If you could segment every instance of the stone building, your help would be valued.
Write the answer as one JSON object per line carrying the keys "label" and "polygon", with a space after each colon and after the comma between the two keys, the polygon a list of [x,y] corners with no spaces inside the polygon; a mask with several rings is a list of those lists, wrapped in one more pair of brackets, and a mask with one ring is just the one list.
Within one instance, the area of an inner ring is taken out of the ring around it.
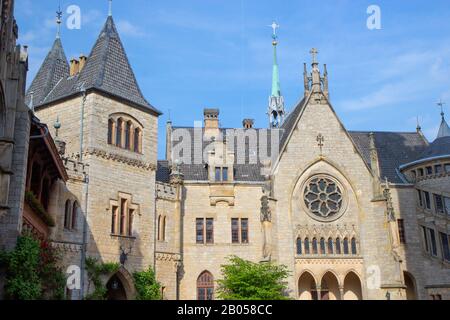
{"label": "stone building", "polygon": [[[204,109],[204,125],[189,127],[166,124],[166,157],[157,162],[157,132],[159,112],[143,97],[110,14],[90,54],[67,61],[59,35],[27,92],[27,102],[43,122],[57,124],[50,130],[59,149],[68,177],[66,185],[60,185],[59,214],[53,234],[55,244],[66,250],[65,265],[79,265],[83,271],[85,257],[95,257],[104,262],[121,262],[120,272],[104,279],[110,299],[132,299],[135,295],[132,276],[133,271],[154,267],[165,299],[215,299],[221,266],[232,254],[256,262],[274,262],[286,265],[290,271],[287,295],[297,299],[450,299],[449,223],[450,215],[450,130],[443,117],[438,139],[430,144],[419,129],[408,133],[347,131],[331,105],[327,69],[320,70],[316,50],[312,50],[312,69],[304,71],[304,94],[298,104],[286,113],[278,75],[276,23],[273,36],[274,59],[272,89],[268,110],[269,128],[255,128],[253,119],[244,119],[241,128],[222,128],[219,124],[220,109]],[[74,300],[88,294],[85,275],[82,290],[71,293]]]}

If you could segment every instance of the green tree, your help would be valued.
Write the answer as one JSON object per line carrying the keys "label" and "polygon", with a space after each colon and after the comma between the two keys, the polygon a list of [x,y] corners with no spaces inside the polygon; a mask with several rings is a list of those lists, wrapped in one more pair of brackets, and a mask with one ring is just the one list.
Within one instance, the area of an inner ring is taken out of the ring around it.
{"label": "green tree", "polygon": [[136,300],[161,300],[161,285],[157,281],[153,270],[150,266],[147,270],[133,273],[134,283],[136,290],[137,294],[136,296]]}
{"label": "green tree", "polygon": [[222,280],[218,280],[218,297],[225,300],[287,300],[288,298],[285,294],[287,287],[285,280],[289,274],[286,266],[282,265],[276,265],[272,263],[255,263],[244,260],[236,256],[229,257],[230,264],[222,265],[221,269],[224,277]]}

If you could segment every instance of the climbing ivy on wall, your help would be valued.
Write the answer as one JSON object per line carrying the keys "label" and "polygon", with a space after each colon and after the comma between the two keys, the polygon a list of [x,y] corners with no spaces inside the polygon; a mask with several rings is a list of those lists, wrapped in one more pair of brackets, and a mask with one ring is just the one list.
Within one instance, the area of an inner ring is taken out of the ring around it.
{"label": "climbing ivy on wall", "polygon": [[105,300],[107,297],[107,290],[106,286],[102,283],[101,278],[102,275],[106,275],[116,273],[120,267],[118,263],[99,263],[97,258],[87,257],[86,260],[86,264],[85,268],[87,272],[88,278],[88,291],[89,293],[91,284],[95,285],[94,286],[94,291],[86,296],[86,300]]}

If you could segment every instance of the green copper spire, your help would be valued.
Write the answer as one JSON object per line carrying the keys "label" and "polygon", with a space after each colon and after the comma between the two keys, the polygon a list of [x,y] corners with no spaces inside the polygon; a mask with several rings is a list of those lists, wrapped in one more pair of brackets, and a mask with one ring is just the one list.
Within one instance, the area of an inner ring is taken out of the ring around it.
{"label": "green copper spire", "polygon": [[273,63],[272,86],[272,90],[271,95],[269,98],[269,107],[268,111],[269,121],[269,126],[272,128],[277,128],[281,126],[284,120],[285,114],[284,99],[281,93],[279,73],[279,68],[277,58],[277,53],[278,37],[276,32],[279,27],[279,25],[274,21],[270,27],[273,29],[272,39],[273,51]]}
{"label": "green copper spire", "polygon": [[272,22],[274,23],[270,26],[273,28],[273,36],[272,34],[273,41],[272,43],[273,47],[273,52],[274,58],[273,65],[272,86],[272,96],[277,97],[281,96],[281,92],[279,76],[279,69],[277,59],[277,53],[278,37],[276,33],[276,31],[279,27],[278,23]]}

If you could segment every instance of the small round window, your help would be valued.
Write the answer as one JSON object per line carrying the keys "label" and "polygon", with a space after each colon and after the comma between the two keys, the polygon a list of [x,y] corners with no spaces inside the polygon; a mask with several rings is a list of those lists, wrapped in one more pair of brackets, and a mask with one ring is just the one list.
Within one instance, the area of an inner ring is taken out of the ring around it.
{"label": "small round window", "polygon": [[342,213],[344,205],[344,194],[342,186],[334,179],[328,176],[321,175],[319,176],[315,176],[309,179],[305,185],[304,190],[304,203],[309,212],[316,217],[327,220],[337,218]]}

